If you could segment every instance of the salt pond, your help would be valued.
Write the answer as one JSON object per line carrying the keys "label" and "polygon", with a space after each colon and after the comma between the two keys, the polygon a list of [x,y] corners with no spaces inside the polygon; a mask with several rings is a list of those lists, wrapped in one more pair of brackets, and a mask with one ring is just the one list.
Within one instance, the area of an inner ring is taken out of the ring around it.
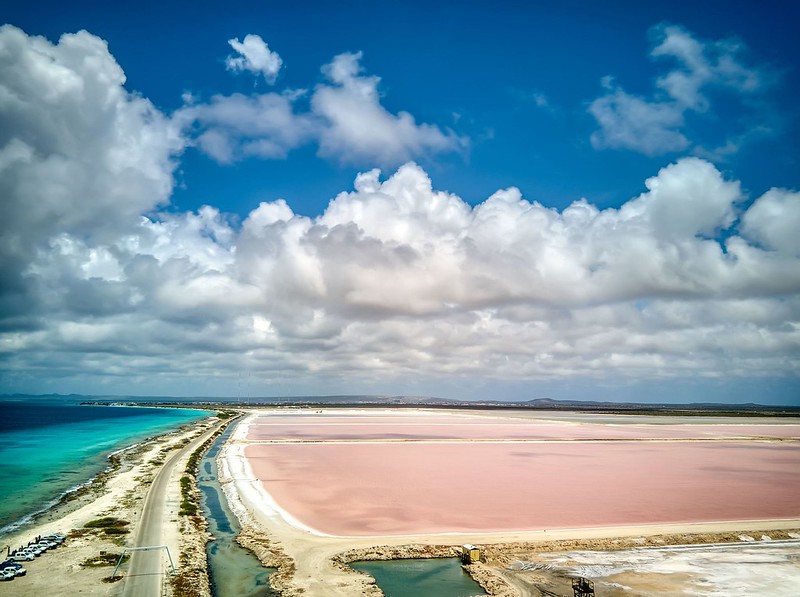
{"label": "salt pond", "polygon": [[378,585],[387,597],[467,597],[477,595],[486,595],[482,588],[463,570],[458,559],[448,558],[444,559],[414,559],[379,561],[364,561],[351,564],[352,568],[367,573],[375,578]]}

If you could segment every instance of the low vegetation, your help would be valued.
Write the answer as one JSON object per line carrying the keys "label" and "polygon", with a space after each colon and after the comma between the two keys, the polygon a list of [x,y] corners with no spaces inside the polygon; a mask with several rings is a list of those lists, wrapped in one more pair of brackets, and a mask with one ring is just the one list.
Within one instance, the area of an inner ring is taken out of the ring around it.
{"label": "low vegetation", "polygon": [[194,490],[194,483],[192,479],[197,475],[199,462],[203,456],[212,444],[224,431],[227,427],[238,415],[232,411],[221,411],[217,416],[222,419],[229,419],[228,423],[222,426],[214,433],[210,436],[196,449],[192,453],[188,458],[185,470],[187,474],[180,479],[181,491],[181,502],[179,515],[186,516],[196,516],[198,512],[198,505]]}
{"label": "low vegetation", "polygon": [[203,593],[198,586],[196,579],[196,574],[204,574],[203,570],[193,570],[191,571],[181,570],[181,572],[171,578],[172,593],[173,597],[203,597]]}
{"label": "low vegetation", "polygon": [[102,582],[107,583],[112,583],[120,581],[123,578],[121,574],[116,576],[110,576],[102,578]]}
{"label": "low vegetation", "polygon": [[129,529],[125,528],[129,523],[127,521],[113,517],[104,517],[87,522],[83,528],[96,529],[107,535],[120,535],[129,533]]}
{"label": "low vegetation", "polygon": [[[119,562],[121,554],[119,553],[101,551],[99,555],[88,558],[79,564],[83,567],[92,567],[115,566]],[[129,554],[125,554],[122,559],[125,561],[129,559]]]}
{"label": "low vegetation", "polygon": [[180,505],[179,515],[184,516],[193,516],[197,514],[198,508],[192,499],[192,485],[191,478],[187,476],[183,476],[180,481],[182,501]]}

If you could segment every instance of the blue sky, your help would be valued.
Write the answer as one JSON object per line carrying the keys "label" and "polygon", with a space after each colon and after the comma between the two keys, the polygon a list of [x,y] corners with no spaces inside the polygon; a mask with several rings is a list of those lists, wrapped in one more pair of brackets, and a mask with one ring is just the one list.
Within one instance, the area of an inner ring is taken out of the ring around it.
{"label": "blue sky", "polygon": [[[184,3],[115,5],[107,3],[38,3],[7,10],[6,21],[54,40],[62,33],[85,29],[108,41],[110,50],[127,74],[127,89],[139,92],[165,112],[180,108],[186,90],[206,99],[214,94],[247,93],[312,87],[323,79],[319,68],[339,53],[362,51],[365,72],[381,77],[382,103],[391,111],[407,110],[419,121],[450,128],[471,140],[468,154],[416,158],[436,178],[437,186],[455,193],[475,205],[500,188],[517,185],[527,197],[560,209],[582,196],[601,206],[618,205],[643,190],[642,180],[686,151],[665,152],[653,157],[636,152],[594,149],[588,139],[597,126],[586,106],[603,93],[601,78],[611,76],[630,93],[652,96],[654,79],[675,65],[671,60],[650,58],[652,28],[662,23],[680,24],[702,41],[736,38],[746,46],[742,60],[774,71],[775,82],[760,111],[747,112],[733,94],[720,93],[712,113],[688,118],[693,142],[715,146],[761,122],[766,113],[777,120],[775,132],[758,136],[719,166],[735,174],[754,195],[774,186],[797,188],[799,179],[798,50],[791,27],[800,17],[800,9],[792,2],[680,2],[463,2],[456,8],[449,3],[348,1],[339,3],[313,3],[304,9],[280,2],[244,2],[231,11],[216,9],[217,3],[193,3],[189,15]],[[176,208],[194,209],[207,202],[244,215],[260,201],[284,197],[303,215],[318,215],[336,193],[348,188],[356,172],[375,166],[368,158],[346,166],[317,158],[313,147],[305,147],[283,160],[247,160],[224,168],[190,151],[182,159],[181,189],[172,198]],[[231,50],[228,39],[258,33],[285,62],[274,87],[245,73],[234,76],[223,65]],[[573,175],[579,162],[580,176]]]}
{"label": "blue sky", "polygon": [[9,391],[70,391],[94,393],[229,394],[244,383],[255,393],[413,393],[480,398],[582,397],[750,401],[755,387],[765,391],[753,401],[797,402],[800,345],[796,241],[792,240],[800,186],[798,50],[792,26],[800,10],[791,2],[521,2],[352,2],[299,5],[269,2],[168,4],[42,3],[4,8],[3,87],[14,101],[0,103],[0,140],[7,155],[4,292],[4,383]]}

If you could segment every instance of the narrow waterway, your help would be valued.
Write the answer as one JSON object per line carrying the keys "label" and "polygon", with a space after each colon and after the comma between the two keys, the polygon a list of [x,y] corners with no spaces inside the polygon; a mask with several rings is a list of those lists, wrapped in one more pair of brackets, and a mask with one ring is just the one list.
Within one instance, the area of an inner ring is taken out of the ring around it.
{"label": "narrow waterway", "polygon": [[350,564],[352,568],[365,572],[373,576],[386,597],[469,597],[479,595],[486,595],[485,591],[463,570],[459,558],[441,558],[439,559],[414,559],[375,561],[363,561]]}
{"label": "narrow waterway", "polygon": [[218,482],[216,458],[222,446],[233,430],[235,424],[230,426],[211,446],[199,463],[198,485],[202,493],[201,504],[205,516],[209,524],[209,531],[215,539],[207,545],[207,552],[212,591],[213,597],[270,597],[275,595],[270,589],[268,582],[269,575],[276,569],[265,568],[253,554],[236,543],[235,538],[239,531],[238,520],[228,507],[224,494]]}

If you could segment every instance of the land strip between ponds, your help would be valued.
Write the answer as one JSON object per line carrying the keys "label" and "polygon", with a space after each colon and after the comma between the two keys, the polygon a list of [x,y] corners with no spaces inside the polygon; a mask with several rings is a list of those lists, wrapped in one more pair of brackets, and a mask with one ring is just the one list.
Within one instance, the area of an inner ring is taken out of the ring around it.
{"label": "land strip between ponds", "polygon": [[259,545],[266,547],[260,556],[265,565],[277,565],[269,549],[279,547],[295,561],[296,570],[273,585],[280,595],[287,597],[306,595],[326,597],[361,595],[376,597],[383,594],[371,578],[350,568],[348,564],[355,561],[424,558],[450,558],[459,556],[461,545],[468,540],[481,548],[487,561],[465,567],[467,571],[490,595],[506,597],[528,595],[508,581],[504,574],[505,568],[522,554],[530,552],[553,552],[581,550],[611,550],[645,547],[661,547],[730,543],[739,545],[741,533],[750,533],[758,536],[769,533],[781,538],[800,531],[800,520],[661,525],[589,529],[570,529],[515,533],[492,533],[460,535],[381,537],[306,537],[285,533],[263,533],[249,526],[241,533],[248,538],[244,543],[258,554]]}
{"label": "land strip between ponds", "polygon": [[733,436],[721,438],[574,438],[552,439],[470,439],[452,438],[432,439],[428,438],[422,439],[391,438],[387,439],[253,439],[243,440],[238,443],[246,445],[275,444],[281,445],[288,444],[332,444],[339,445],[362,444],[404,444],[408,443],[419,444],[569,444],[584,443],[595,444],[612,443],[616,444],[635,443],[714,443],[749,442],[759,443],[774,442],[791,442],[800,443],[800,438],[773,437],[763,436]]}

